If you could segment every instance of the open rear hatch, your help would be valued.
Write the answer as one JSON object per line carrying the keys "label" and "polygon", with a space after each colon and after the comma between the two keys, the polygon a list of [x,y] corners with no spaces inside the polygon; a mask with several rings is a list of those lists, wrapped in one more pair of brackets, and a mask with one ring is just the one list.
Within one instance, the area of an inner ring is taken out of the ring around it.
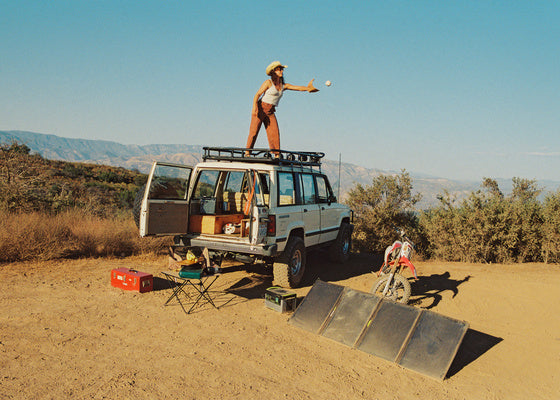
{"label": "open rear hatch", "polygon": [[188,190],[193,167],[189,166],[158,162],[154,162],[146,186],[142,203],[140,217],[140,236],[185,234],[188,232],[189,216]]}

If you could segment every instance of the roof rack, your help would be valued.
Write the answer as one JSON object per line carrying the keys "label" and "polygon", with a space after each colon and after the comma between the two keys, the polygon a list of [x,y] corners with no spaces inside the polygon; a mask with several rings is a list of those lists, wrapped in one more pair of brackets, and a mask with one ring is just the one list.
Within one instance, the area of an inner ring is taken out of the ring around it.
{"label": "roof rack", "polygon": [[203,160],[232,161],[236,161],[271,164],[284,165],[314,166],[321,167],[321,159],[325,154],[321,152],[291,151],[283,150],[258,149],[253,149],[229,147],[203,147]]}

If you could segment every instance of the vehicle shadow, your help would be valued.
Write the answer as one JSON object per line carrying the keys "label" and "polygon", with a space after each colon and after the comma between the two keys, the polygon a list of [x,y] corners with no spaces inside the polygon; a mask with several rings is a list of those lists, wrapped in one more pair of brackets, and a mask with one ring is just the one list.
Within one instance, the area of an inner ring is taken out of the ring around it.
{"label": "vehicle shadow", "polygon": [[449,378],[456,374],[466,366],[480,357],[494,346],[503,341],[502,338],[493,336],[473,329],[468,329],[455,357],[447,373],[446,378]]}
{"label": "vehicle shadow", "polygon": [[248,275],[233,283],[219,289],[224,292],[230,294],[249,300],[263,298],[267,288],[273,286],[273,280],[272,269],[261,263],[256,263],[252,264],[239,264],[222,267],[222,273],[226,274],[226,273],[238,271],[246,271]]}
{"label": "vehicle shadow", "polygon": [[421,305],[422,308],[429,309],[433,308],[438,305],[442,298],[442,293],[446,291],[450,291],[453,293],[452,297],[454,298],[459,292],[458,287],[469,280],[472,276],[468,275],[460,280],[450,279],[450,272],[445,272],[441,274],[433,274],[429,276],[419,276],[417,280],[411,279],[411,295],[409,303],[411,305]]}
{"label": "vehicle shadow", "polygon": [[317,279],[327,282],[335,282],[345,280],[354,277],[369,273],[380,268],[383,261],[383,255],[379,254],[359,253],[351,254],[350,258],[346,263],[342,264],[332,261],[327,251],[315,251],[307,253],[307,261],[306,272],[301,286],[312,286]]}
{"label": "vehicle shadow", "polygon": [[260,275],[252,274],[251,276],[243,278],[224,289],[224,292],[248,299],[256,299],[263,298],[267,288],[272,287],[272,276]]}
{"label": "vehicle shadow", "polygon": [[[303,279],[301,287],[309,287],[313,285],[317,279],[327,282],[337,282],[368,273],[380,266],[382,262],[383,256],[374,254],[352,254],[349,260],[343,264],[333,262],[327,251],[316,250],[307,253],[306,271]],[[241,297],[248,299],[264,298],[265,290],[273,285],[273,269],[262,262],[249,265],[232,265],[221,268],[223,273],[245,270],[251,275],[241,279],[223,290]]]}

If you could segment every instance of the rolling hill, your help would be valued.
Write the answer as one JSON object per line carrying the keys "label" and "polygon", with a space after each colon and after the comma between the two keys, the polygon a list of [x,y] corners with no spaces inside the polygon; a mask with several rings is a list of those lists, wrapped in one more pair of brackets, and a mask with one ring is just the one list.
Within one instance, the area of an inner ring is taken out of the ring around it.
{"label": "rolling hill", "polygon": [[[14,141],[25,144],[33,151],[49,159],[100,164],[121,167],[147,173],[154,160],[165,161],[181,164],[193,165],[201,160],[202,145],[171,144],[127,145],[110,141],[66,138],[53,135],[22,131],[0,131],[0,143],[9,143]],[[437,195],[442,193],[446,190],[460,199],[466,196],[471,192],[480,188],[480,182],[464,181],[456,181],[440,177],[429,176],[408,171],[413,179],[414,191],[422,194],[422,199],[418,208],[426,208],[437,204]],[[335,192],[339,192],[342,198],[358,183],[364,185],[370,185],[374,177],[384,174],[395,174],[399,171],[388,171],[363,167],[349,163],[341,163],[331,160],[324,160],[322,170],[329,176]],[[538,183],[548,190],[555,190],[560,186],[560,182],[543,181]],[[511,190],[511,181],[500,179],[496,179],[505,193]],[[339,175],[341,184],[339,188]]]}

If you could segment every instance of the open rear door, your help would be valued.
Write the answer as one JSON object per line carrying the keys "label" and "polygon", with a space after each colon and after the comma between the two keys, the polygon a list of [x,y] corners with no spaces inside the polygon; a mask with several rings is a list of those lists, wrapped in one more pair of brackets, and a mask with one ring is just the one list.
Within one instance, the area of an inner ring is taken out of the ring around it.
{"label": "open rear door", "polygon": [[189,182],[193,167],[160,162],[154,162],[145,189],[140,216],[140,236],[161,235],[171,235],[186,234],[188,230],[188,216],[189,212],[188,195]]}
{"label": "open rear door", "polygon": [[269,212],[268,206],[266,206],[263,197],[263,193],[259,175],[255,170],[249,170],[248,175],[248,181],[250,189],[247,206],[250,207],[249,213],[250,215],[250,244],[260,244],[265,241],[267,233],[267,227]]}

